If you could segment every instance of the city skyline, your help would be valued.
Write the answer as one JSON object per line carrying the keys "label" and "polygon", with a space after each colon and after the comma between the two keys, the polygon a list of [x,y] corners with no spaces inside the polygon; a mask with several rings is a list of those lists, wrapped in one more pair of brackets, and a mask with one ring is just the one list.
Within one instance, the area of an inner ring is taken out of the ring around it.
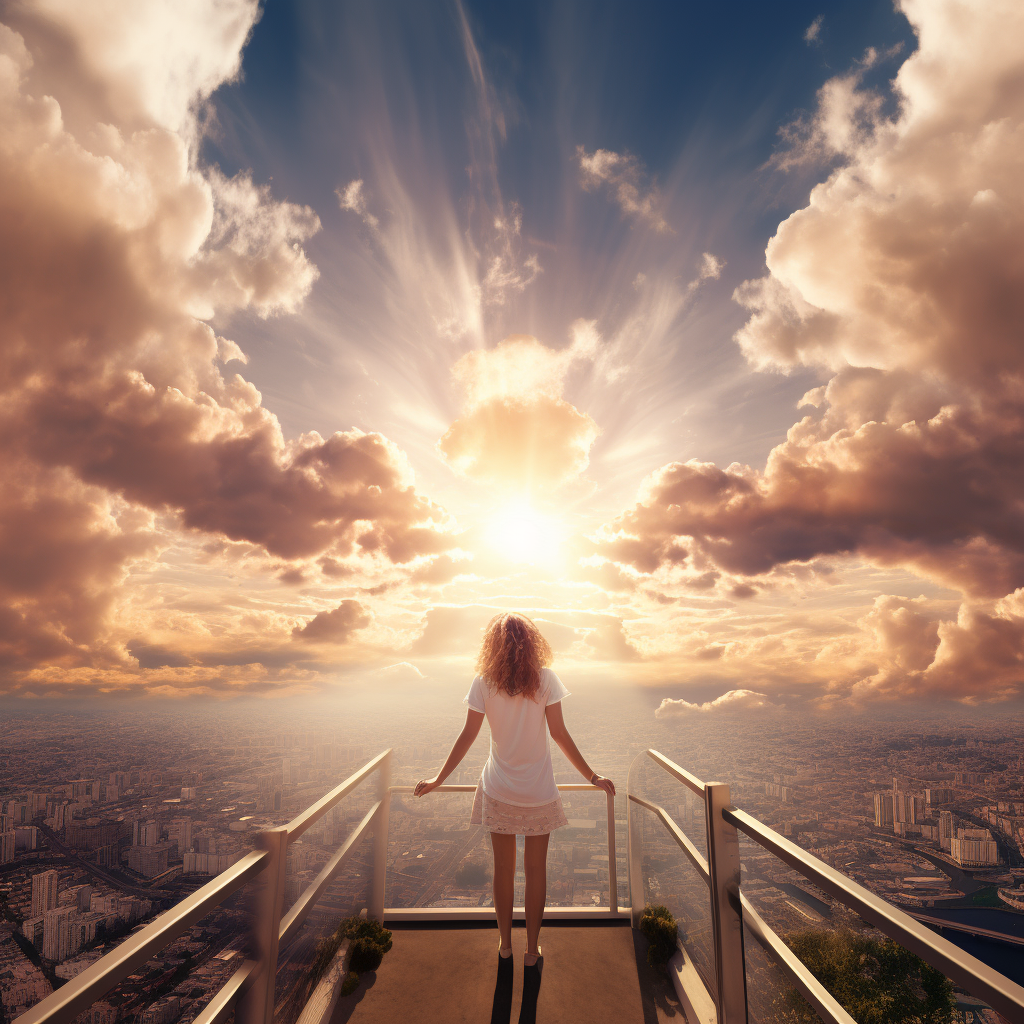
{"label": "city skyline", "polygon": [[[0,748],[0,835],[13,831],[17,849],[0,864],[0,987],[6,1010],[19,1013],[108,952],[121,940],[251,851],[261,830],[283,824],[382,751],[392,747],[391,785],[402,788],[437,770],[460,723],[461,705],[436,705],[411,689],[385,719],[377,697],[284,705],[253,701],[203,706],[173,701],[57,709],[45,701],[15,708]],[[635,690],[611,720],[606,711],[621,687],[571,694],[565,717],[579,745],[620,788],[615,807],[619,903],[630,900],[625,818],[627,789],[664,807],[701,851],[705,849],[703,805],[644,756],[652,746],[703,778],[728,780],[735,804],[896,906],[962,927],[952,940],[1015,980],[1023,980],[1012,943],[1024,939],[1024,765],[1021,753],[1024,720],[995,705],[913,718],[880,708],[836,722],[829,717],[726,711],[712,731],[690,718],[655,717],[656,697]],[[468,823],[470,793],[434,794],[420,801],[396,791],[392,797],[386,859],[386,906],[463,909],[490,906],[487,834]],[[247,937],[245,903],[235,900],[193,928],[155,963],[90,1010],[89,1024],[137,1018],[144,1024],[192,1021],[233,968]],[[607,900],[608,858],[603,795],[564,793],[569,826],[552,838],[548,877],[550,906],[593,907]],[[779,932],[844,928],[842,911],[828,896],[760,849],[743,846],[743,892]],[[642,817],[645,898],[670,904],[694,961],[706,971],[707,913],[699,882],[676,846],[653,818]],[[286,1021],[319,935],[368,900],[372,844],[365,841],[281,960],[279,1010]],[[373,788],[358,790],[294,844],[289,853],[284,906],[289,907],[360,821],[374,799]],[[473,786],[488,750],[482,734],[449,782]],[[557,749],[553,757],[557,782],[582,781]],[[776,984],[751,963],[759,1000]],[[977,927],[1008,936],[1006,945],[973,937]]]}

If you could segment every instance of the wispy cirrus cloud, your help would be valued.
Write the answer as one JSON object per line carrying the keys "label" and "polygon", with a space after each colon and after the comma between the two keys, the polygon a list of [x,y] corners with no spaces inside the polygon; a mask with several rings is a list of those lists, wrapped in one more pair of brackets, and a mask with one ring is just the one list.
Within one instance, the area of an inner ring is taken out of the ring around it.
{"label": "wispy cirrus cloud", "polygon": [[671,232],[670,227],[663,214],[665,202],[656,184],[649,180],[642,162],[633,154],[600,149],[588,154],[583,146],[577,146],[576,155],[579,164],[581,186],[589,191],[604,187],[625,215],[642,222],[660,233]]}

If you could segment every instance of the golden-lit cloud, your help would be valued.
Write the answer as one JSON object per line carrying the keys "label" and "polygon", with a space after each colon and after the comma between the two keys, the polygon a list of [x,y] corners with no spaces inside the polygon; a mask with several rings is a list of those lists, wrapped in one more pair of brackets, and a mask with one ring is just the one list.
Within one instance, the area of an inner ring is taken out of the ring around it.
{"label": "golden-lit cloud", "polygon": [[346,599],[334,609],[319,613],[302,627],[296,627],[293,631],[293,636],[297,639],[315,642],[343,643],[348,640],[352,633],[365,628],[372,622],[372,615],[356,600]]}
{"label": "golden-lit cloud", "polygon": [[810,202],[783,222],[767,248],[768,276],[742,285],[734,297],[752,313],[736,338],[749,361],[759,367],[820,366],[836,374],[803,400],[810,413],[793,426],[761,471],[737,464],[723,468],[695,459],[667,464],[646,477],[635,505],[597,534],[595,551],[647,575],[716,570],[774,588],[778,569],[853,555],[880,566],[905,568],[965,595],[956,622],[900,598],[882,596],[857,625],[875,666],[857,668],[842,653],[843,641],[824,651],[815,668],[840,691],[865,696],[936,693],[973,699],[1016,692],[1021,684],[1019,613],[997,600],[1024,586],[1024,544],[1018,522],[1024,495],[1024,367],[1019,337],[1024,315],[1024,82],[1020,48],[1010,41],[1024,33],[1024,11],[1016,4],[907,2],[902,4],[921,41],[895,77],[898,110],[890,116],[881,97],[862,87],[860,70],[824,86],[815,117],[789,136],[796,148],[780,164],[827,158],[841,165],[811,192]]}
{"label": "golden-lit cloud", "polygon": [[[34,665],[133,668],[125,643],[132,635],[116,593],[134,566],[171,546],[178,531],[200,531],[286,559],[363,555],[400,564],[447,548],[443,510],[417,493],[404,453],[383,436],[357,430],[287,439],[255,387],[221,365],[245,360],[240,347],[207,324],[247,309],[262,318],[294,312],[319,276],[302,246],[321,227],[317,215],[307,206],[278,201],[245,172],[229,177],[196,157],[202,107],[212,90],[238,73],[241,48],[258,13],[257,3],[239,1],[213,5],[80,5],[51,2],[11,7],[12,26],[0,25],[0,290],[4,354],[0,377],[0,472],[6,483],[0,513],[0,661],[10,671]],[[55,37],[63,39],[68,61],[54,59]]]}
{"label": "golden-lit cloud", "polygon": [[588,466],[590,449],[599,432],[594,420],[561,397],[565,377],[573,362],[593,356],[591,335],[580,329],[572,345],[560,351],[547,348],[534,337],[522,335],[508,337],[492,350],[475,350],[462,357],[453,367],[453,375],[465,394],[466,410],[438,442],[438,449],[453,468],[469,477],[515,490],[546,490],[577,478]]}

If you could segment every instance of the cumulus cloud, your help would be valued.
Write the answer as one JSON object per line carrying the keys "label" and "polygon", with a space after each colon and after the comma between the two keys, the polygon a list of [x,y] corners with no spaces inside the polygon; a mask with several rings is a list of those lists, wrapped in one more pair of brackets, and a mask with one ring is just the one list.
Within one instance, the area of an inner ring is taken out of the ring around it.
{"label": "cumulus cloud", "polygon": [[[3,504],[0,561],[12,568],[0,593],[8,661],[19,664],[129,664],[112,594],[134,564],[173,542],[167,527],[213,533],[287,559],[371,554],[402,563],[450,547],[439,530],[445,513],[416,492],[406,457],[384,437],[355,430],[323,438],[313,432],[289,441],[251,383],[221,372],[220,363],[245,360],[241,348],[206,323],[246,309],[264,318],[296,311],[318,277],[302,246],[320,227],[313,210],[277,199],[245,171],[229,178],[196,155],[204,102],[217,86],[238,74],[242,46],[259,12],[255,2],[80,5],[51,1],[10,7],[10,24],[0,25],[0,287],[4,360],[0,372],[0,474],[18,492]],[[61,551],[63,574],[58,588],[49,556],[24,561],[24,552]],[[154,528],[154,515],[168,520],[162,532]]]}
{"label": "cumulus cloud", "polygon": [[1024,495],[1024,349],[1019,345],[1024,299],[1024,60],[1013,40],[1024,33],[1024,12],[1018,4],[905,0],[901,6],[919,35],[920,48],[903,63],[894,82],[897,110],[890,116],[882,96],[861,87],[861,68],[831,81],[821,91],[816,115],[796,144],[793,161],[824,160],[840,164],[811,194],[809,203],[782,223],[766,249],[768,276],[741,284],[734,297],[752,314],[736,339],[750,362],[760,368],[822,367],[835,376],[803,399],[815,411],[794,425],[760,471],[738,464],[723,468],[697,460],[667,464],[646,478],[636,506],[607,525],[596,539],[599,554],[643,572],[715,568],[750,578],[823,557],[857,554],[883,566],[902,566],[965,594],[956,623],[886,597],[859,625],[879,664],[852,686],[859,692],[884,695],[933,691],[977,695],[1019,685],[1019,624],[1014,613],[994,611],[992,602],[1024,586],[1024,542],[1018,522]]}
{"label": "cumulus cloud", "polygon": [[864,698],[934,694],[970,702],[1004,699],[1019,693],[1024,681],[1024,589],[1019,589],[993,606],[964,602],[955,621],[945,620],[922,599],[912,600],[891,596],[880,596],[860,624],[873,643],[867,650],[874,671],[859,676],[851,688],[851,697]]}
{"label": "cumulus cloud", "polygon": [[605,187],[624,214],[643,222],[658,232],[664,233],[672,230],[663,216],[664,200],[656,185],[648,181],[643,164],[635,155],[599,149],[589,155],[583,146],[578,146],[576,152],[580,167],[582,188],[589,191]]}
{"label": "cumulus cloud", "polygon": [[478,349],[466,354],[453,366],[453,376],[466,397],[466,410],[438,442],[438,450],[455,470],[473,478],[518,489],[545,488],[560,485],[578,477],[588,466],[590,449],[599,432],[594,420],[561,397],[566,374],[573,362],[594,356],[594,334],[583,325],[577,325],[573,343],[562,351],[552,350],[531,336],[514,334],[490,350]]}
{"label": "cumulus cloud", "polygon": [[680,699],[664,698],[655,712],[656,718],[681,718],[696,714],[720,713],[758,709],[766,709],[775,707],[764,694],[745,689],[737,689],[728,691],[712,701],[699,704]]}

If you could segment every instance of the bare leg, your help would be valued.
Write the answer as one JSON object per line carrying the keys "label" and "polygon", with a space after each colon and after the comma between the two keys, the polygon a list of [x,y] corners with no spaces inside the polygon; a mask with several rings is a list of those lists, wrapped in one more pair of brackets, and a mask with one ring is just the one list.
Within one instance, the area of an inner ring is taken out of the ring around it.
{"label": "bare leg", "polygon": [[527,940],[527,954],[537,954],[539,937],[546,900],[546,862],[549,834],[526,836],[524,861],[526,878],[525,895],[525,909]]}
{"label": "bare leg", "polygon": [[511,936],[513,912],[514,884],[516,861],[516,836],[491,832],[490,835],[494,860],[493,887],[493,899],[502,948],[507,949],[511,947]]}

